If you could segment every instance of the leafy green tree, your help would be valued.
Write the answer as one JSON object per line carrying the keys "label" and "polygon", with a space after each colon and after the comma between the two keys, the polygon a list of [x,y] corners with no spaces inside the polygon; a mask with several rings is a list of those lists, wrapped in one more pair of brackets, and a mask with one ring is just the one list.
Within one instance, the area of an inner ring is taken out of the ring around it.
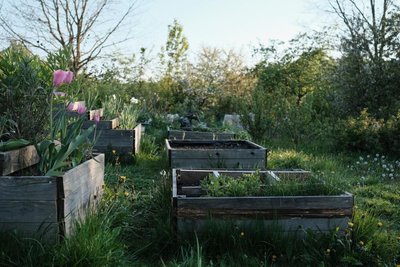
{"label": "leafy green tree", "polygon": [[339,61],[335,82],[338,94],[342,100],[339,106],[343,115],[358,115],[363,109],[367,108],[371,115],[380,118],[387,118],[396,113],[399,108],[400,95],[398,91],[400,84],[400,66],[399,62],[400,40],[400,26],[398,22],[400,17],[400,7],[391,0],[383,0],[379,1],[369,0],[365,6],[354,0],[336,0],[330,2],[333,10],[343,22],[345,32],[340,35],[342,56]]}

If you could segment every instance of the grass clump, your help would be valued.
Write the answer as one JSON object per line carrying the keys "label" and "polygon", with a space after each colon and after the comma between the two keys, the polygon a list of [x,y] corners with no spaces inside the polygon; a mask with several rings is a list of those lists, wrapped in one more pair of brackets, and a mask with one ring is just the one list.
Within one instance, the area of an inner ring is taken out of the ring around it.
{"label": "grass clump", "polygon": [[225,175],[216,176],[211,174],[201,181],[201,188],[208,196],[217,197],[232,197],[255,196],[301,196],[338,195],[344,192],[335,186],[327,183],[313,176],[311,176],[305,179],[297,179],[285,178],[278,181],[274,181],[262,177],[258,171],[251,174],[244,174],[239,177],[233,177]]}

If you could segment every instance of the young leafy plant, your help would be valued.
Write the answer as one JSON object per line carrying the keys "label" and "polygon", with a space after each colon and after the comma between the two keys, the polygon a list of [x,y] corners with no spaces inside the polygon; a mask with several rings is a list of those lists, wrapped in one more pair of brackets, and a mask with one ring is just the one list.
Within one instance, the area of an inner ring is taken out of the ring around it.
{"label": "young leafy plant", "polygon": [[223,175],[216,176],[211,174],[205,179],[201,181],[201,189],[206,192],[207,195],[216,197],[227,196],[235,197],[242,196],[297,196],[320,195],[335,195],[343,193],[340,189],[320,180],[315,177],[309,177],[303,180],[291,179],[282,179],[279,181],[272,183],[260,176],[259,171],[251,174],[245,174],[239,177],[234,177]]}
{"label": "young leafy plant", "polygon": [[46,139],[39,143],[37,150],[40,156],[39,171],[45,175],[54,176],[62,175],[64,168],[73,167],[78,165],[85,159],[88,143],[88,137],[93,131],[96,125],[93,125],[85,131],[81,129],[83,122],[82,118],[77,119],[67,126],[68,121],[65,112],[63,112],[54,125],[51,136],[59,138],[59,141],[52,139]]}

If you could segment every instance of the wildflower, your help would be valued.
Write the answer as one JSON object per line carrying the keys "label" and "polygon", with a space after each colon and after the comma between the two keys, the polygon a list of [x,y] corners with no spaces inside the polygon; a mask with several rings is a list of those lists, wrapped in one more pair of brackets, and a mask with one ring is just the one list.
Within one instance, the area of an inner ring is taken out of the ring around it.
{"label": "wildflower", "polygon": [[244,232],[241,232],[240,235],[241,236],[243,237],[245,235]]}
{"label": "wildflower", "polygon": [[116,99],[116,95],[114,93],[112,96],[115,101]]}
{"label": "wildflower", "polygon": [[164,170],[163,169],[160,173],[161,176],[165,176],[166,175],[166,171]]}
{"label": "wildflower", "polygon": [[112,150],[112,154],[116,155],[114,154],[116,154],[116,150]]}
{"label": "wildflower", "polygon": [[382,222],[378,222],[377,226],[378,224],[378,227],[382,227],[383,225],[383,223]]}
{"label": "wildflower", "polygon": [[326,250],[326,254],[330,254],[331,250],[329,248],[327,249]]}
{"label": "wildflower", "polygon": [[364,242],[363,241],[359,241],[359,245],[362,246],[364,245]]}
{"label": "wildflower", "polygon": [[129,196],[129,192],[125,191],[124,193],[125,197],[128,197]]}
{"label": "wildflower", "polygon": [[138,104],[139,102],[139,100],[134,97],[133,96],[130,100],[131,103],[134,104]]}
{"label": "wildflower", "polygon": [[348,225],[351,229],[354,225],[354,223],[350,222],[348,222]]}
{"label": "wildflower", "polygon": [[120,176],[119,179],[120,184],[121,183],[125,183],[126,179],[126,176]]}

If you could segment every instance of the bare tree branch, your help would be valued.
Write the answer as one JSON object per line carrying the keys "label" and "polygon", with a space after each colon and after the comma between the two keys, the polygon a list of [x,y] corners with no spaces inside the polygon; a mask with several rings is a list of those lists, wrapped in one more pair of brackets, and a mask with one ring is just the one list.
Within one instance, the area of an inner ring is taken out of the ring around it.
{"label": "bare tree branch", "polygon": [[72,53],[71,64],[72,70],[76,73],[85,68],[85,66],[99,56],[105,48],[125,41],[131,39],[131,36],[122,35],[111,42],[111,36],[115,36],[122,26],[129,18],[133,11],[137,1],[129,1],[127,8],[122,12],[117,15],[110,14],[114,5],[120,4],[120,7],[127,4],[123,1],[97,0],[37,0],[31,1],[19,0],[15,0],[13,4],[9,3],[6,9],[4,7],[0,15],[1,29],[3,29],[3,37],[13,40],[19,41],[28,48],[39,49],[47,53],[60,49],[70,49]]}

